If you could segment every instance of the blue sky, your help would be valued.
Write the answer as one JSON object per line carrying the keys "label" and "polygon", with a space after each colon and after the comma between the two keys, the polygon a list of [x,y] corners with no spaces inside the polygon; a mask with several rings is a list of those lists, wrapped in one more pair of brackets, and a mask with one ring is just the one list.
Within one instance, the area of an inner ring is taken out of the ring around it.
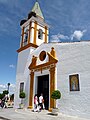
{"label": "blue sky", "polygon": [[[53,42],[61,42],[86,40],[90,40],[90,0],[38,0],[44,16],[45,17],[45,21],[49,24],[50,28],[50,35],[49,40]],[[12,93],[14,91],[14,87],[16,80],[16,72],[17,58],[17,54],[16,50],[19,48],[20,40],[21,29],[20,28],[20,20],[27,18],[28,13],[30,12],[35,2],[35,0],[0,0],[0,92],[1,92],[5,89],[7,89],[7,83],[9,82],[11,83],[11,87],[10,88]]]}

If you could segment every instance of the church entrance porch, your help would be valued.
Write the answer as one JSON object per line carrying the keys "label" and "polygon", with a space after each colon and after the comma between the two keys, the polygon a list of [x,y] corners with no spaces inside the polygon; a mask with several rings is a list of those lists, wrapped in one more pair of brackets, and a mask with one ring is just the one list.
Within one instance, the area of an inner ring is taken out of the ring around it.
{"label": "church entrance porch", "polygon": [[49,75],[45,75],[41,76],[38,76],[37,81],[37,94],[39,97],[42,92],[44,100],[45,109],[48,110],[49,108]]}
{"label": "church entrance porch", "polygon": [[[53,91],[55,90],[56,80],[56,75],[55,73],[56,69],[54,68],[57,68],[53,65],[49,67],[48,66],[47,74],[44,74],[42,75],[39,71],[39,73],[35,71],[32,70],[30,73],[30,95],[29,99],[30,97],[29,102],[29,108],[31,108],[32,110],[33,106],[33,102],[34,104],[33,99],[35,94],[37,94],[39,97],[42,92],[44,97],[45,103],[45,109],[49,110],[50,112],[55,105],[56,107],[56,102],[50,97],[52,92]],[[43,72],[44,73],[44,69]]]}

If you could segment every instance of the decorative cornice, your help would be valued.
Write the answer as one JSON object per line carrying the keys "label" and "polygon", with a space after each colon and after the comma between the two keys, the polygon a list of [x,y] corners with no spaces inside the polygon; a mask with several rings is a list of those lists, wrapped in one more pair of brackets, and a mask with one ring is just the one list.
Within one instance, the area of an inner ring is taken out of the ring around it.
{"label": "decorative cornice", "polygon": [[50,65],[53,64],[57,63],[59,61],[55,60],[57,61],[52,62],[54,61],[46,62],[46,63],[34,66],[29,66],[29,68],[30,70],[35,69],[40,69]]}
{"label": "decorative cornice", "polygon": [[58,62],[58,59],[56,58],[48,52],[47,52],[49,59],[49,61],[56,62],[54,63]]}
{"label": "decorative cornice", "polygon": [[32,43],[30,43],[26,45],[17,50],[18,53],[30,47],[32,47],[37,48],[38,46]]}
{"label": "decorative cornice", "polygon": [[36,66],[37,58],[38,57],[33,56],[32,59],[32,61],[29,67],[32,67]]}
{"label": "decorative cornice", "polygon": [[24,23],[21,27],[22,29],[25,25],[26,26],[31,22],[29,21],[33,22],[37,21],[37,23],[41,24],[43,26],[47,26],[48,29],[49,27],[50,26],[46,23],[44,23],[46,22],[41,20],[40,22],[40,19],[37,17],[32,16],[29,20]]}
{"label": "decorative cornice", "polygon": [[36,63],[37,61],[37,57],[33,56],[32,59],[32,61],[28,68],[31,70],[36,69],[43,69],[48,66],[49,66],[58,62],[58,59],[56,57],[56,53],[54,49],[55,48],[51,48],[51,52],[49,53],[48,51],[47,53],[49,60],[48,58],[48,62],[41,64],[37,65]]}

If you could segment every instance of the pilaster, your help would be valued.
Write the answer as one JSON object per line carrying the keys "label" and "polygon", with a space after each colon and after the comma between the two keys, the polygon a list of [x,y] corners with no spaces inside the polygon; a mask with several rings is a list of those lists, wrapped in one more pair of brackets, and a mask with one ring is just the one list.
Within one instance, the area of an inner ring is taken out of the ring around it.
{"label": "pilaster", "polygon": [[55,90],[55,66],[54,66],[50,68],[50,109],[56,106],[56,103],[51,97],[52,92]]}
{"label": "pilaster", "polygon": [[30,78],[30,93],[29,104],[29,108],[33,108],[33,93],[34,81],[34,73],[35,72],[31,71]]}
{"label": "pilaster", "polygon": [[31,23],[30,21],[29,28],[28,39],[28,45],[30,43],[30,39],[31,27]]}
{"label": "pilaster", "polygon": [[24,37],[24,26],[22,29],[22,35],[21,33],[22,38],[21,43],[21,47],[23,47],[23,43]]}
{"label": "pilaster", "polygon": [[47,26],[45,26],[45,43],[47,43]]}
{"label": "pilaster", "polygon": [[34,40],[33,44],[37,45],[36,44],[36,40],[37,30],[37,22],[35,20],[35,22],[34,25],[35,23],[34,28],[35,26],[34,31]]}

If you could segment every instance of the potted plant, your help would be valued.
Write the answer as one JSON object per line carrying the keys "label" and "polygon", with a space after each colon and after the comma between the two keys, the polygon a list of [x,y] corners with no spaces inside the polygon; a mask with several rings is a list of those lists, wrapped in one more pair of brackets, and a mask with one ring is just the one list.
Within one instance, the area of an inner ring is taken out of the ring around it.
{"label": "potted plant", "polygon": [[[56,100],[61,98],[61,94],[59,90],[54,90],[51,95],[51,98],[54,99],[55,102],[53,103],[56,103]],[[58,108],[56,108],[56,104],[54,104],[54,106],[52,110],[52,114],[54,115],[58,115]]]}
{"label": "potted plant", "polygon": [[20,91],[19,98],[21,98],[21,103],[19,105],[20,108],[23,108],[24,106],[23,100],[26,96],[25,92],[22,91],[21,93]]}

